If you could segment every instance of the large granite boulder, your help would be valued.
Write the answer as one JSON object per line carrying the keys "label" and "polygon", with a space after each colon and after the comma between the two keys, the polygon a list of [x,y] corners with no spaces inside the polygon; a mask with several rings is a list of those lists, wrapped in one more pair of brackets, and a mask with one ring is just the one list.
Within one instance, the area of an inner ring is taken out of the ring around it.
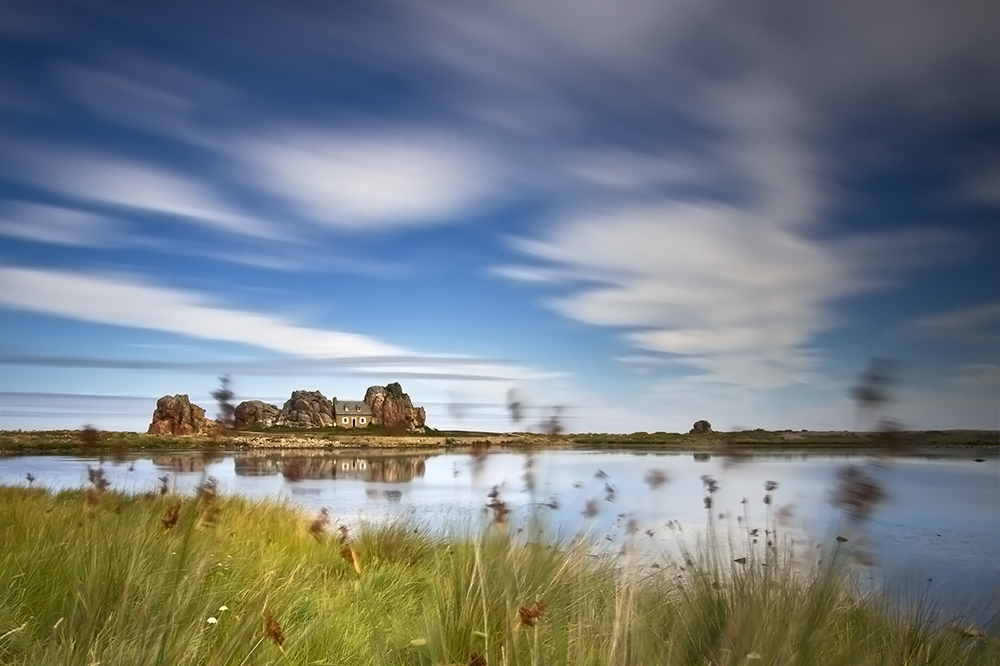
{"label": "large granite boulder", "polygon": [[410,430],[421,428],[425,425],[426,415],[425,410],[421,407],[414,407],[408,394],[404,393],[399,383],[391,383],[384,387],[374,386],[368,388],[364,400],[372,411],[372,423],[394,429],[406,429]]}
{"label": "large granite boulder", "polygon": [[172,396],[167,395],[159,398],[147,433],[152,434],[162,434],[185,435],[210,433],[220,427],[217,422],[206,418],[204,409],[197,405],[190,402],[188,395],[181,394]]}
{"label": "large granite boulder", "polygon": [[279,408],[273,405],[257,400],[241,402],[234,410],[234,427],[238,430],[244,429],[248,427],[255,426],[267,428],[273,425],[281,412]]}
{"label": "large granite boulder", "polygon": [[294,391],[277,416],[274,425],[295,428],[301,428],[330,427],[334,425],[333,410],[333,405],[331,401],[318,391]]}

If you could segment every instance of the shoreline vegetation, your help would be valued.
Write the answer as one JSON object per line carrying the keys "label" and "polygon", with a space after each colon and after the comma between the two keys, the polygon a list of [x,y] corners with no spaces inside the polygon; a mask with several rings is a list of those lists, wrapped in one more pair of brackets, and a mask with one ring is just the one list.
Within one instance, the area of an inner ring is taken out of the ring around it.
{"label": "shoreline vegetation", "polygon": [[844,564],[850,550],[842,543],[823,545],[824,563],[807,563],[773,548],[743,544],[743,556],[733,559],[733,544],[709,543],[701,553],[687,553],[654,566],[639,560],[630,545],[643,536],[634,532],[620,555],[596,556],[584,546],[546,538],[541,516],[520,532],[507,525],[502,498],[493,496],[481,525],[458,526],[449,536],[435,536],[421,526],[402,522],[377,525],[344,524],[326,511],[313,516],[290,505],[218,495],[210,478],[191,496],[176,495],[162,488],[131,496],[107,490],[99,473],[86,488],[55,493],[39,488],[0,486],[0,524],[5,525],[0,571],[6,590],[0,605],[0,664],[339,664],[485,666],[505,664],[642,665],[925,665],[970,666],[1000,663],[1000,640],[976,626],[940,618],[925,599],[863,589]]}
{"label": "shoreline vegetation", "polygon": [[824,453],[848,452],[937,453],[970,449],[985,452],[1000,449],[1000,432],[974,430],[867,432],[833,431],[752,431],[692,433],[571,434],[497,433],[462,431],[442,431],[426,428],[421,432],[402,432],[371,427],[363,432],[350,432],[340,428],[320,428],[301,430],[271,428],[266,430],[225,431],[211,435],[157,435],[134,432],[83,430],[35,431],[0,431],[0,455],[89,451],[97,453],[160,450],[225,450],[276,449],[299,450],[382,449],[415,450],[577,450],[685,452],[701,452],[725,454],[780,452]]}

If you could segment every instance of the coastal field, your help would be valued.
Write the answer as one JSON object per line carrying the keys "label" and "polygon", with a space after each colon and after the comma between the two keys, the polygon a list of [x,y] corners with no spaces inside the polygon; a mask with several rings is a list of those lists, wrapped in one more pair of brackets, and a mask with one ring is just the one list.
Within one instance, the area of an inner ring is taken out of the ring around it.
{"label": "coastal field", "polygon": [[1000,664],[1000,642],[976,628],[940,619],[920,600],[862,590],[846,571],[838,542],[828,544],[823,565],[810,565],[784,557],[780,548],[759,548],[745,561],[731,561],[716,544],[656,568],[641,563],[628,544],[618,556],[598,557],[569,543],[546,540],[539,524],[520,533],[507,526],[504,503],[497,498],[481,525],[456,526],[449,536],[430,536],[420,524],[350,525],[327,513],[311,515],[290,506],[219,496],[209,482],[194,496],[182,497],[158,488],[131,497],[105,490],[99,476],[84,490],[59,492],[19,487],[0,487],[0,524],[4,525],[4,544],[0,549],[0,577],[5,587],[0,603],[0,664],[395,664],[430,665],[571,664],[810,665],[938,664],[950,666]]}
{"label": "coastal field", "polygon": [[366,448],[431,449],[473,449],[477,448],[702,451],[725,453],[758,452],[763,450],[814,451],[862,450],[900,452],[975,448],[984,450],[1000,448],[1000,432],[975,430],[870,432],[832,431],[766,431],[710,432],[697,434],[659,432],[653,433],[609,434],[591,433],[548,435],[529,433],[498,433],[436,430],[428,427],[417,433],[375,428],[355,432],[336,427],[299,430],[272,428],[265,430],[228,431],[210,435],[155,435],[133,432],[81,430],[42,431],[0,431],[0,454],[80,451],[109,452],[133,450],[198,450],[209,449],[232,450],[260,448],[309,449]]}

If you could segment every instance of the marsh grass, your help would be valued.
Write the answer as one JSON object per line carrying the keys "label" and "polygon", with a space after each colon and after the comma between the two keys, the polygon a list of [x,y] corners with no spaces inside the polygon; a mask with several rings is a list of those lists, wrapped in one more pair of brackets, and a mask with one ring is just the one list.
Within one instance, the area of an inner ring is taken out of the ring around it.
{"label": "marsh grass", "polygon": [[[422,432],[403,433],[377,425],[355,431],[336,427],[305,429],[275,427],[254,428],[214,435],[153,435],[142,433],[87,430],[35,431],[0,431],[0,455],[81,452],[91,455],[125,456],[135,451],[198,451],[206,449],[237,450],[248,448],[331,448],[465,449],[475,452],[480,445],[518,450],[528,449],[551,450],[558,449],[701,452],[735,460],[760,452],[783,453],[801,451],[835,452],[864,450],[896,454],[905,439],[906,448],[932,450],[939,453],[948,450],[995,458],[1000,432],[963,430],[908,432],[842,432],[768,431],[714,432],[699,434],[661,432],[620,434],[583,433],[565,434],[524,433],[495,433],[475,431],[442,431],[426,426]],[[256,443],[240,442],[241,438],[258,439]]]}
{"label": "marsh grass", "polygon": [[746,547],[746,561],[738,563],[717,551],[691,554],[679,563],[650,570],[635,555],[635,530],[622,557],[596,557],[583,546],[513,535],[491,524],[442,537],[428,536],[420,526],[398,523],[376,526],[347,526],[334,515],[318,519],[285,504],[252,502],[203,490],[197,498],[166,493],[129,496],[104,490],[89,505],[83,490],[54,493],[39,488],[5,487],[0,488],[0,525],[4,526],[0,558],[0,664],[220,664],[605,665],[646,664],[737,665],[998,664],[1000,655],[995,637],[935,625],[925,606],[903,609],[850,584],[834,550],[826,566],[807,571],[770,550]]}

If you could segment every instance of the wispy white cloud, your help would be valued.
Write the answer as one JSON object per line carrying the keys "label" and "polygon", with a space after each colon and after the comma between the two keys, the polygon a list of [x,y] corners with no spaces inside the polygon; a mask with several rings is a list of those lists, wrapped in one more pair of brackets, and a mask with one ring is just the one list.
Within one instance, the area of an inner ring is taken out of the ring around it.
{"label": "wispy white cloud", "polygon": [[952,385],[961,390],[966,391],[990,394],[998,401],[996,405],[1000,410],[1000,363],[981,362],[965,364],[956,369],[951,379]]}
{"label": "wispy white cloud", "polygon": [[175,217],[228,232],[264,238],[276,238],[278,233],[269,224],[239,211],[224,201],[210,189],[197,180],[153,164],[103,153],[45,147],[7,146],[5,152],[9,162],[4,170],[6,176],[65,197],[121,209]]}
{"label": "wispy white cloud", "polygon": [[218,138],[208,131],[198,120],[214,110],[231,108],[232,94],[226,87],[179,70],[134,58],[127,58],[118,62],[116,68],[110,71],[68,63],[61,64],[55,70],[63,86],[84,108],[105,121],[206,147],[218,145]]}
{"label": "wispy white cloud", "polygon": [[968,306],[923,316],[911,322],[906,329],[916,333],[936,337],[966,339],[990,339],[997,340],[997,333],[1000,328],[1000,301],[996,301]]}
{"label": "wispy white cloud", "polygon": [[8,202],[0,207],[0,235],[39,242],[64,245],[100,247],[115,243],[115,234],[119,226],[109,218],[70,208],[26,202]]}
{"label": "wispy white cloud", "polygon": [[612,190],[643,190],[674,186],[703,185],[714,180],[714,175],[708,165],[689,156],[685,157],[653,154],[616,148],[602,150],[585,151],[569,158],[568,175],[586,185]]}
{"label": "wispy white cloud", "polygon": [[[675,354],[718,380],[759,388],[772,388],[799,382],[816,382],[821,356],[812,346],[817,335],[840,324],[839,301],[848,296],[892,284],[903,272],[949,258],[943,248],[960,246],[956,233],[919,229],[822,241],[811,234],[812,220],[813,205],[791,195],[783,203],[784,189],[760,187],[762,202],[756,206],[733,207],[710,202],[682,203],[671,201],[601,211],[567,218],[540,236],[520,241],[516,247],[539,262],[538,274],[587,274],[591,283],[575,283],[570,294],[549,300],[551,307],[571,319],[594,325],[624,329],[623,338],[639,349]],[[501,269],[494,273],[512,279],[519,273]]]}
{"label": "wispy white cloud", "polygon": [[280,318],[258,313],[221,307],[196,294],[123,278],[51,270],[0,267],[0,306],[92,322],[169,332],[204,339],[232,341],[300,356],[340,357],[398,355],[405,354],[403,349],[364,335],[304,327]]}
{"label": "wispy white cloud", "polygon": [[236,150],[253,169],[246,174],[253,183],[285,198],[307,217],[335,228],[374,230],[450,222],[469,212],[473,204],[482,204],[496,185],[496,176],[484,157],[469,146],[443,134],[387,129],[382,132],[337,132],[317,130],[280,131],[267,138],[253,138]]}
{"label": "wispy white cloud", "polygon": [[566,316],[590,324],[628,329],[626,338],[638,348],[683,355],[693,364],[716,371],[734,380],[773,384],[774,368],[734,376],[708,359],[742,353],[760,360],[760,365],[793,366],[792,378],[801,380],[808,364],[802,349],[812,335],[830,325],[831,318],[821,305],[840,293],[842,267],[816,245],[777,227],[756,224],[753,216],[738,209],[715,205],[680,205],[667,202],[657,205],[610,211],[571,218],[542,237],[521,243],[521,250],[558,268],[587,273],[599,284],[575,288],[574,293],[551,300],[551,306]]}
{"label": "wispy white cloud", "polygon": [[[501,361],[458,356],[444,356],[415,352],[367,335],[303,326],[287,319],[269,314],[224,307],[199,294],[124,277],[42,269],[3,267],[0,271],[0,307],[35,312],[84,321],[166,332],[202,339],[240,343],[301,358],[315,359],[312,369],[328,363],[346,373],[386,376],[434,377],[470,381],[529,381],[549,379],[555,375]],[[72,365],[71,360],[29,358],[19,360],[12,357],[5,360],[11,363]],[[239,365],[248,372],[275,372],[273,365],[249,362]],[[140,363],[145,367],[170,367],[154,363]]]}
{"label": "wispy white cloud", "polygon": [[504,279],[516,282],[529,283],[553,283],[562,282],[568,279],[568,272],[550,268],[525,265],[498,265],[486,268],[488,274]]}
{"label": "wispy white cloud", "polygon": [[994,206],[1000,206],[1000,154],[989,160],[982,160],[976,166],[976,171],[967,178],[964,184],[964,194],[974,202]]}

